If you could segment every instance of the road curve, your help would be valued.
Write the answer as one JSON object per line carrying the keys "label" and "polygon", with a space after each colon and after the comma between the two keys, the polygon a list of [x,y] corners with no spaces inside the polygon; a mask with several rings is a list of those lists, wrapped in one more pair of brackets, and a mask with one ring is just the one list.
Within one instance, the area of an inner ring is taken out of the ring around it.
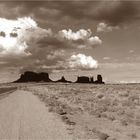
{"label": "road curve", "polygon": [[64,124],[55,116],[47,111],[47,109],[43,103],[35,96],[30,92],[21,90],[17,90],[5,98],[1,99],[0,102],[0,139],[13,140],[41,140],[71,140],[72,136],[67,132],[65,124]]}

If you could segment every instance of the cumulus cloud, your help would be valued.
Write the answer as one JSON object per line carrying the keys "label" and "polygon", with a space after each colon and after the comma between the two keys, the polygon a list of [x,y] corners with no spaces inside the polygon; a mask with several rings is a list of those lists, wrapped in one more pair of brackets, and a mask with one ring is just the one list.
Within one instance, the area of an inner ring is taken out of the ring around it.
{"label": "cumulus cloud", "polygon": [[63,50],[55,50],[57,51],[52,51],[51,53],[47,55],[47,59],[50,60],[58,59],[57,60],[60,58],[64,57],[65,53],[65,51]]}
{"label": "cumulus cloud", "polygon": [[24,17],[26,18],[19,18],[16,20],[10,20],[2,18],[0,18],[0,53],[1,57],[3,57],[7,55],[20,55],[24,56],[25,55],[29,55],[30,53],[24,51],[28,48],[28,46],[25,40],[23,40],[24,33],[27,29],[31,28],[35,28],[37,27],[37,23],[29,17]]}
{"label": "cumulus cloud", "polygon": [[110,26],[105,23],[102,22],[98,24],[97,27],[97,32],[111,32],[111,31],[119,29],[119,26]]}
{"label": "cumulus cloud", "polygon": [[61,30],[55,33],[51,31],[47,30],[48,32],[52,32],[47,35],[46,36],[46,32],[43,37],[38,36],[38,38],[34,40],[37,40],[37,46],[41,48],[46,48],[47,46],[47,49],[52,48],[58,50],[63,50],[61,49],[68,50],[73,50],[85,48],[87,49],[92,48],[94,47],[102,44],[102,40],[98,37],[96,36],[92,36],[92,33],[90,29],[87,30],[83,29],[79,29],[79,30],[75,32],[70,29],[68,30],[63,29],[65,30]]}
{"label": "cumulus cloud", "polygon": [[90,29],[87,30],[83,29],[78,30],[80,31],[74,32],[70,29],[68,30],[63,30],[59,31],[59,33],[60,37],[65,38],[69,40],[76,40],[83,39],[81,40],[88,39],[92,34],[92,33]]}
{"label": "cumulus cloud", "polygon": [[88,43],[92,46],[97,45],[101,45],[102,44],[102,40],[97,36],[93,36],[95,37],[91,37],[88,39]]}
{"label": "cumulus cloud", "polygon": [[[97,63],[91,56],[86,56],[82,54],[75,55],[71,56],[74,52],[78,53],[80,48],[80,52],[83,52],[82,48],[90,49],[95,46],[99,45],[102,43],[101,39],[97,36],[93,36],[93,34],[91,30],[80,29],[75,32],[70,29],[68,30],[64,29],[57,32],[55,32],[51,29],[48,28],[46,29],[39,27],[35,20],[29,17],[25,17],[23,18],[19,18],[15,20],[11,20],[5,19],[0,18],[0,60],[7,63],[1,65],[10,66],[12,65],[20,67],[25,70],[26,68],[44,70],[48,69],[49,71],[53,69],[53,68],[62,70],[63,69],[71,68],[77,66],[80,68],[85,69],[89,69],[96,68],[98,64]],[[68,63],[67,62],[67,61],[71,55],[70,63]]]}
{"label": "cumulus cloud", "polygon": [[0,18],[0,29],[1,31],[5,31],[7,34],[15,30],[21,29],[25,29],[37,27],[37,23],[31,18],[29,17],[25,17],[23,18],[17,18],[17,20],[11,20],[3,18]]}
{"label": "cumulus cloud", "polygon": [[98,63],[94,58],[93,60],[92,56],[87,56],[83,54],[80,54],[80,53],[76,55],[72,55],[69,60],[69,67],[74,69],[78,69],[76,68],[81,69],[94,69],[98,68]]}
{"label": "cumulus cloud", "polygon": [[92,36],[92,33],[90,29],[86,30],[85,29],[81,29],[75,32],[74,32],[70,29],[68,30],[62,30],[58,32],[59,39],[60,38],[65,39],[69,41],[72,41],[70,42],[74,45],[72,46],[77,46],[79,48],[89,47],[93,47],[97,45],[101,45],[102,42],[100,38],[96,36]]}

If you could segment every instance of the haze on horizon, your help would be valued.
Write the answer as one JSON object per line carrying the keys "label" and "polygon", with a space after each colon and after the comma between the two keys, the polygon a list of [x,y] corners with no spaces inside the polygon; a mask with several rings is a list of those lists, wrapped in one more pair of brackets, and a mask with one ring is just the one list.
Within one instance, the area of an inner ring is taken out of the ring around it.
{"label": "haze on horizon", "polygon": [[98,73],[103,75],[104,80],[109,83],[120,82],[140,82],[140,38],[140,1],[128,1],[118,0],[106,1],[108,0],[90,1],[83,0],[81,1],[76,0],[66,1],[60,1],[55,1],[0,1],[0,82],[9,82],[18,78],[20,73],[28,70],[38,72],[49,72],[52,78],[59,78],[63,75],[68,79],[72,81],[76,79],[76,76],[83,75],[96,76]]}

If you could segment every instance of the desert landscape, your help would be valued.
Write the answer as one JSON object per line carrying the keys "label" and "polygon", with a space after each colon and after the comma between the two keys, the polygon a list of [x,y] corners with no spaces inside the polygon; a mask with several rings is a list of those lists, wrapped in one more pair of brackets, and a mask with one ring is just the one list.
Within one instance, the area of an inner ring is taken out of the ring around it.
{"label": "desert landscape", "polygon": [[0,2],[0,140],[140,140],[140,0],[8,0]]}
{"label": "desert landscape", "polygon": [[[139,140],[140,138],[140,88],[139,84],[118,84],[114,85],[108,84],[103,85],[83,84],[75,84],[71,83],[67,84],[61,83],[54,84],[54,83],[11,83],[13,84],[2,85],[3,88],[9,87],[15,90],[10,93],[6,98],[3,97],[0,101],[0,108],[2,107],[1,104],[2,100],[7,100],[11,98],[10,96],[15,96],[18,102],[16,103],[18,107],[25,100],[24,104],[27,104],[24,110],[28,110],[32,106],[38,107],[42,104],[39,110],[41,110],[45,107],[44,113],[46,112],[50,119],[50,123],[52,122],[52,118],[54,117],[60,125],[50,124],[46,124],[47,128],[49,125],[49,129],[54,130],[53,133],[49,132],[49,137],[44,137],[34,133],[34,132],[42,134],[45,128],[45,127],[41,128],[41,129],[37,127],[36,122],[33,118],[40,119],[36,116],[41,116],[37,113],[43,114],[39,111],[39,112],[34,112],[38,115],[35,116],[29,113],[32,121],[24,126],[27,130],[34,135],[30,135],[24,132],[21,136],[21,139],[27,139],[35,138],[39,139],[43,138],[54,139],[80,139],[103,140]],[[36,126],[36,130],[29,130],[30,126],[27,125]],[[45,123],[49,122],[48,118],[43,118]],[[27,111],[25,111],[26,113],[18,118],[19,119],[26,115]],[[2,138],[2,132],[0,128],[0,137]],[[36,97],[36,103],[32,100]],[[58,134],[54,133],[55,131],[60,131]],[[9,131],[9,137],[13,138]],[[31,108],[33,113],[34,111],[34,107]],[[64,135],[60,138],[60,134]],[[29,121],[28,118],[26,118],[26,121]],[[19,111],[23,110],[21,107]],[[3,138],[8,138],[8,134],[7,136]],[[4,92],[0,95],[3,96]],[[21,98],[17,97],[16,96],[21,96]],[[53,136],[56,134],[57,137]],[[62,127],[63,132],[61,132]],[[17,92],[16,94],[13,92]],[[27,96],[26,98],[23,96]]]}

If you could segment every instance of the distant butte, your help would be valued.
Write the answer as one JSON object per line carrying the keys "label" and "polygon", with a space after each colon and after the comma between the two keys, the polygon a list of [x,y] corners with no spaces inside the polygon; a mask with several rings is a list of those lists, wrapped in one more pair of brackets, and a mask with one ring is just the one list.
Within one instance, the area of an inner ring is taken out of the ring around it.
{"label": "distant butte", "polygon": [[46,73],[41,72],[43,73],[37,73],[29,71],[25,72],[25,73],[21,75],[19,79],[13,82],[19,83],[17,82],[21,83],[24,82],[22,83],[27,82],[53,82],[51,81],[53,80],[49,79],[49,75],[50,74]]}
{"label": "distant butte", "polygon": [[[14,81],[14,83],[20,83],[35,82],[50,82],[59,83],[57,82],[66,83],[72,83],[71,81],[67,81],[64,76],[60,77],[62,78],[56,81],[52,81],[49,77],[49,74],[44,72],[38,73],[30,71],[26,71],[25,73],[24,71],[24,75],[23,73],[18,80]],[[102,76],[101,75],[97,75],[97,79],[98,80],[94,81],[94,77],[81,76],[79,77],[78,75],[77,80],[77,81],[73,83],[82,83],[97,84],[105,84],[102,79]]]}
{"label": "distant butte", "polygon": [[76,83],[87,83],[100,84],[104,84],[104,82],[102,80],[102,76],[101,75],[97,75],[97,79],[98,80],[94,81],[94,77],[89,77],[85,76],[77,77],[77,79]]}
{"label": "distant butte", "polygon": [[104,82],[102,80],[102,76],[101,75],[97,75],[97,80],[93,83],[98,84],[104,84]]}

